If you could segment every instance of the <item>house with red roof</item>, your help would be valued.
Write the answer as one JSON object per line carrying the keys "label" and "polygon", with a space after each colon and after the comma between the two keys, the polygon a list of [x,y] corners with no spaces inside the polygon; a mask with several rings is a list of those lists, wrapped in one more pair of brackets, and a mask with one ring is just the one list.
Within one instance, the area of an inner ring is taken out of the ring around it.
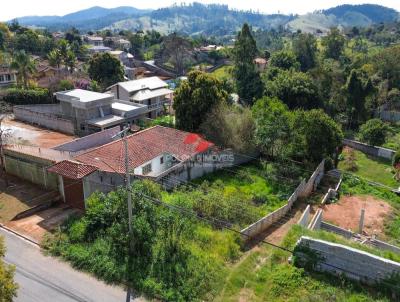
{"label": "house with red roof", "polygon": [[196,133],[190,133],[167,127],[156,126],[138,132],[126,137],[128,148],[128,155],[125,151],[123,139],[119,139],[98,147],[89,150],[76,156],[71,160],[61,161],[49,168],[48,171],[58,175],[61,183],[62,194],[65,201],[75,207],[84,208],[86,198],[96,191],[107,192],[125,184],[125,174],[126,170],[125,159],[127,154],[129,164],[128,168],[133,179],[150,179],[158,182],[167,188],[174,187],[184,182],[200,177],[217,169],[217,161],[207,159],[215,159],[210,155],[218,153],[213,143],[206,140]]}

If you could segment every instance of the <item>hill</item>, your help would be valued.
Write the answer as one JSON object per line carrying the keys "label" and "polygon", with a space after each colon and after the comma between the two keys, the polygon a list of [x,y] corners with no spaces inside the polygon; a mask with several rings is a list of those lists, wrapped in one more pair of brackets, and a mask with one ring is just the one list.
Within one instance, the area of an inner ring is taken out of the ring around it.
{"label": "hill", "polygon": [[387,23],[399,20],[399,14],[396,10],[379,5],[367,4],[361,5],[341,5],[327,10],[319,11],[300,16],[298,16],[292,21],[288,23],[288,27],[294,30],[301,30],[305,32],[314,32],[320,30],[324,32],[328,30],[332,27],[351,27],[355,26],[360,27],[365,27],[382,22]]}
{"label": "hill", "polygon": [[45,27],[51,30],[64,30],[72,26],[73,26],[81,30],[97,30],[123,19],[137,17],[150,12],[150,10],[143,10],[132,7],[124,6],[109,9],[97,6],[62,16],[31,16],[16,18],[21,25],[30,26]]}
{"label": "hill", "polygon": [[234,33],[246,22],[252,25],[254,29],[259,28],[266,29],[283,25],[293,19],[293,16],[277,14],[271,15],[266,15],[251,11],[241,11],[229,9],[228,5],[221,5],[215,4],[205,5],[198,3],[193,3],[188,5],[175,6],[159,9],[139,18],[131,18],[114,23],[109,28],[115,29],[140,30],[145,30],[154,29],[164,33],[175,31],[189,35],[202,33],[208,35],[224,36]]}
{"label": "hill", "polygon": [[326,31],[330,28],[337,26],[341,27],[366,26],[382,22],[392,22],[398,20],[400,14],[392,9],[378,5],[343,5],[321,11],[298,16],[277,14],[267,15],[252,11],[242,11],[231,9],[226,5],[211,4],[207,5],[196,3],[185,5],[176,5],[155,10],[142,10],[126,6],[109,9],[100,7],[94,7],[63,16],[45,16],[41,17],[33,16],[19,18],[18,20],[22,25],[29,26],[45,27],[51,30],[64,30],[73,26],[83,31],[107,28],[117,30],[123,29],[130,30],[149,30],[153,29],[163,33],[178,32],[190,35],[197,34],[203,34],[213,36],[225,36],[233,34],[246,22],[252,25],[254,29],[263,29],[276,28],[280,26],[285,26],[293,30],[301,30],[307,32]]}

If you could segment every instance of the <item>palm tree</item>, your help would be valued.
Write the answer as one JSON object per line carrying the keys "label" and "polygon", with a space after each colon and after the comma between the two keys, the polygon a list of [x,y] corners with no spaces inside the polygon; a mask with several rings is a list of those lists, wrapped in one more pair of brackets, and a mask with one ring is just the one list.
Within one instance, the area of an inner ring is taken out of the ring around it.
{"label": "palm tree", "polygon": [[19,83],[22,80],[23,85],[26,90],[28,87],[28,80],[29,74],[35,72],[36,68],[35,69],[35,64],[31,59],[29,55],[23,50],[15,52],[15,53],[10,67],[13,69],[18,71],[18,79]]}
{"label": "palm tree", "polygon": [[74,69],[76,65],[76,58],[75,54],[72,50],[68,50],[66,57],[64,58],[64,62],[67,67],[70,71],[70,73],[73,73]]}
{"label": "palm tree", "polygon": [[49,62],[50,66],[55,67],[57,67],[58,71],[60,68],[60,66],[62,62],[62,58],[61,53],[58,49],[53,49],[55,50],[50,51],[47,57],[48,57]]}

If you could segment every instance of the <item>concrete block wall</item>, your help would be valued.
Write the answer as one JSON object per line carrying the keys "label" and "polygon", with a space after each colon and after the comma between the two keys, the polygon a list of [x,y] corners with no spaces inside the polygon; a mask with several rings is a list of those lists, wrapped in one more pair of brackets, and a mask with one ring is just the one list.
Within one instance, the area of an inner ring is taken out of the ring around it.
{"label": "concrete block wall", "polygon": [[304,227],[306,227],[309,221],[310,215],[310,209],[311,209],[310,205],[308,205],[302,215],[298,222],[298,224]]}
{"label": "concrete block wall", "polygon": [[331,232],[344,237],[348,239],[352,238],[355,234],[353,232],[339,227],[328,223],[323,221],[322,220],[320,227],[322,230],[326,231]]}
{"label": "concrete block wall", "polygon": [[24,156],[24,158],[20,158],[24,155],[18,155],[18,158],[6,151],[4,156],[5,162],[6,171],[10,174],[31,182],[40,186],[46,189],[53,190],[58,190],[58,181],[57,176],[47,172],[46,168],[53,164],[51,161],[42,160],[38,159],[33,159],[28,156]]}
{"label": "concrete block wall", "polygon": [[321,227],[323,212],[323,210],[322,209],[318,209],[311,221],[308,227],[311,230],[319,230]]}
{"label": "concrete block wall", "polygon": [[368,243],[380,249],[381,249],[393,252],[400,254],[400,247],[392,245],[388,243],[375,239],[370,239]]}
{"label": "concrete block wall", "polygon": [[346,139],[344,139],[343,142],[344,145],[360,151],[369,155],[386,159],[391,160],[393,160],[392,159],[396,152],[393,150],[385,148],[372,146],[367,144],[352,140]]}
{"label": "concrete block wall", "polygon": [[56,113],[45,113],[41,111],[40,106],[37,111],[31,106],[13,106],[13,112],[16,119],[26,122],[39,125],[43,127],[65,133],[70,134],[74,134],[74,125],[72,121],[58,117]]}
{"label": "concrete block wall", "polygon": [[396,122],[400,121],[400,112],[396,111],[388,111],[384,110],[382,111],[378,111],[376,112],[376,116],[385,121],[392,122]]}
{"label": "concrete block wall", "polygon": [[321,162],[315,170],[312,175],[307,182],[304,190],[301,194],[300,197],[308,197],[316,188],[318,186],[324,175],[325,164],[325,160],[322,160]]}
{"label": "concrete block wall", "polygon": [[[395,262],[354,248],[343,245],[315,239],[308,237],[301,237],[296,246],[304,246],[318,253],[323,259],[316,267],[316,271],[328,272],[337,275],[345,274],[348,278],[368,284],[375,284],[390,277],[394,274],[400,274],[400,263]],[[295,256],[302,257],[306,256],[300,252],[295,252]]]}

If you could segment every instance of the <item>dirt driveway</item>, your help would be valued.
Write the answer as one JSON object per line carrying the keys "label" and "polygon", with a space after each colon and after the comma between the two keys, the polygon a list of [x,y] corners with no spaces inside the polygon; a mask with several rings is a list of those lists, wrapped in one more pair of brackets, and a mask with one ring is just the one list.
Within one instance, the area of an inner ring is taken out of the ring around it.
{"label": "dirt driveway", "polygon": [[365,207],[364,233],[368,235],[375,235],[379,236],[384,234],[384,224],[385,220],[391,213],[393,209],[387,202],[378,199],[370,196],[342,196],[338,203],[326,205],[324,208],[323,217],[324,220],[340,227],[354,231],[358,231],[361,209]]}
{"label": "dirt driveway", "polygon": [[42,241],[43,237],[46,233],[51,232],[54,230],[70,217],[72,215],[78,215],[82,212],[80,210],[71,208],[65,204],[61,204],[40,212],[28,217],[6,223],[5,226],[29,238],[38,243]]}
{"label": "dirt driveway", "polygon": [[35,146],[45,148],[49,148],[71,141],[75,138],[74,136],[61,133],[54,131],[41,128],[34,126],[9,118],[7,118],[3,123],[2,128],[10,129],[11,137],[7,141],[7,143],[14,144],[18,144]]}

